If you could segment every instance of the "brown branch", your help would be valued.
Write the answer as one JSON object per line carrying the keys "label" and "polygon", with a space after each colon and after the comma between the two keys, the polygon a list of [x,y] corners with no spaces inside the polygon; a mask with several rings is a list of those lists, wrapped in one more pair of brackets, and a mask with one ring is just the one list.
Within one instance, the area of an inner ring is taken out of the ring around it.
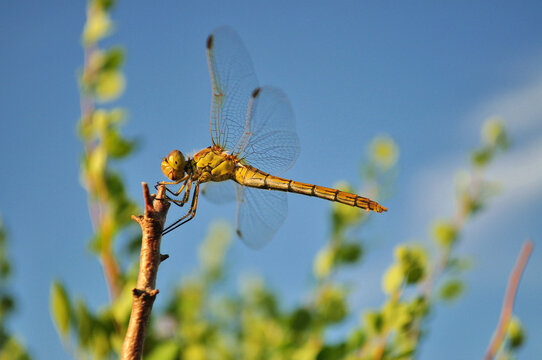
{"label": "brown branch", "polygon": [[533,244],[531,240],[527,240],[523,245],[513,270],[510,275],[497,328],[492,338],[483,360],[489,360],[493,359],[503,339],[509,323],[512,313],[515,297],[520,279],[529,257],[533,247]]}
{"label": "brown branch", "polygon": [[167,255],[160,255],[160,248],[161,236],[169,207],[169,202],[165,201],[165,188],[160,186],[155,197],[150,195],[148,185],[142,182],[145,205],[145,216],[131,216],[142,227],[142,242],[140,260],[140,268],[138,276],[137,285],[133,290],[133,299],[132,310],[128,327],[122,348],[121,359],[141,359],[142,355],[146,329],[148,325],[153,304],[158,291],[155,287],[158,268],[161,262],[167,258]]}

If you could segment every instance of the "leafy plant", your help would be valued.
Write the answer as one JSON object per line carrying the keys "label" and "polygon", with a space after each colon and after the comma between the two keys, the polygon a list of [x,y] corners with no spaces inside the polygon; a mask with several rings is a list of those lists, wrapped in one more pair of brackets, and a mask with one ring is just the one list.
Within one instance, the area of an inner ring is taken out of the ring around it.
{"label": "leafy plant", "polygon": [[7,251],[7,232],[1,219],[0,220],[0,360],[25,360],[30,359],[30,354],[20,339],[16,336],[11,334],[7,326],[7,319],[15,313],[16,304],[16,300],[9,287],[12,268]]}

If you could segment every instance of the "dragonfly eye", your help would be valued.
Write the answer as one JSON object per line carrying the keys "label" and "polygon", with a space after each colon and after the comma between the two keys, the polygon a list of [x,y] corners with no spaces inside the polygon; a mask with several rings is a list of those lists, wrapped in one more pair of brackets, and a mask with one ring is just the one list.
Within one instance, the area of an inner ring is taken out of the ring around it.
{"label": "dragonfly eye", "polygon": [[184,177],[186,161],[183,154],[179,150],[174,150],[169,153],[167,157],[163,159],[161,166],[163,172],[166,176],[172,180],[178,180]]}
{"label": "dragonfly eye", "polygon": [[174,150],[169,153],[169,154],[167,158],[170,165],[174,170],[183,170],[185,166],[186,162],[183,154],[178,150]]}

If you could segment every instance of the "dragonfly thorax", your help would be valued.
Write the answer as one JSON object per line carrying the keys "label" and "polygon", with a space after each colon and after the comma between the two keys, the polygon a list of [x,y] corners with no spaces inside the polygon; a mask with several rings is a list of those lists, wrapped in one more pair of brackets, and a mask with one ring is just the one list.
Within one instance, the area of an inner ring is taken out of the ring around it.
{"label": "dragonfly thorax", "polygon": [[231,178],[236,165],[238,161],[237,157],[228,154],[218,147],[211,147],[202,150],[196,154],[195,154],[193,159],[196,165],[197,169],[204,173],[208,173],[210,177],[209,180],[214,181],[223,181]]}
{"label": "dragonfly thorax", "polygon": [[185,175],[185,171],[186,161],[184,155],[178,150],[174,150],[169,153],[167,157],[163,158],[161,165],[161,168],[165,176],[174,181],[182,179]]}

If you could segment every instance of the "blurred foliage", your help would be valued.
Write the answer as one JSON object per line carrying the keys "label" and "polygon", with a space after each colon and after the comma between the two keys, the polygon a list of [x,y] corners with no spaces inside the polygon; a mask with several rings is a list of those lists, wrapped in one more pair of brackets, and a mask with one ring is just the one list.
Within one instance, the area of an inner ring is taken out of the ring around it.
{"label": "blurred foliage", "polygon": [[513,360],[517,358],[517,354],[518,350],[522,347],[525,341],[525,331],[522,325],[520,320],[516,317],[512,317],[509,322],[506,331],[503,341],[500,346],[494,358],[500,360]]}
{"label": "blurred foliage", "polygon": [[121,128],[126,118],[125,111],[109,104],[121,96],[126,85],[122,69],[124,61],[124,50],[120,46],[100,47],[100,41],[114,33],[114,26],[111,16],[114,0],[90,0],[87,4],[87,19],[83,29],[82,42],[84,53],[84,67],[79,73],[79,84],[81,96],[81,118],[77,126],[77,132],[83,144],[84,150],[81,159],[81,183],[88,192],[89,212],[94,229],[94,233],[89,242],[89,249],[98,256],[103,268],[112,303],[96,312],[89,308],[83,299],[73,299],[60,280],[51,284],[50,303],[52,318],[67,350],[76,357],[101,359],[110,357],[119,352],[130,313],[132,296],[131,290],[134,286],[137,273],[137,263],[129,256],[123,264],[115,249],[130,247],[137,228],[130,216],[139,212],[135,202],[127,196],[122,175],[112,167],[113,163],[131,155],[137,146],[137,142],[122,135]]}
{"label": "blurred foliage", "polygon": [[[421,244],[401,243],[395,248],[393,261],[381,278],[385,299],[381,306],[356,313],[349,301],[352,284],[341,281],[337,274],[360,265],[367,255],[362,230],[368,225],[372,215],[360,209],[335,203],[331,205],[329,238],[315,256],[312,269],[313,285],[305,299],[290,307],[283,306],[278,293],[268,286],[263,278],[253,274],[242,279],[236,292],[228,286],[227,259],[233,231],[224,221],[213,224],[198,251],[199,265],[190,276],[185,276],[170,292],[170,298],[158,297],[163,306],[154,309],[144,348],[146,359],[272,359],[317,360],[336,359],[413,359],[424,336],[429,330],[428,315],[434,312],[434,303],[455,301],[467,290],[462,276],[469,267],[469,260],[456,254],[465,222],[486,206],[498,187],[484,179],[484,171],[499,152],[506,150],[509,143],[504,127],[499,119],[490,119],[482,128],[482,145],[471,153],[471,169],[459,173],[457,184],[457,204],[455,213],[448,218],[437,218],[428,231],[433,242]],[[73,298],[59,280],[51,285],[51,314],[65,346],[75,357],[99,359],[117,358],[131,311],[131,290],[135,285],[138,262],[131,256],[138,248],[139,237],[133,236],[124,246],[130,251],[120,254],[113,253],[114,245],[128,226],[130,215],[138,212],[134,202],[126,196],[123,178],[109,166],[112,159],[124,159],[133,152],[136,143],[122,136],[119,128],[125,118],[124,111],[116,108],[97,109],[94,104],[115,100],[122,94],[125,84],[121,69],[124,59],[122,47],[100,49],[97,42],[113,33],[114,24],[111,19],[112,1],[92,0],[88,3],[87,22],[83,30],[82,41],[85,51],[85,65],[80,77],[82,100],[82,116],[78,129],[85,148],[82,160],[82,181],[89,194],[95,234],[90,247],[103,264],[111,295],[111,302],[98,310],[89,309],[84,299]],[[336,184],[336,188],[382,200],[391,195],[397,174],[399,147],[390,136],[379,136],[371,142],[360,172],[363,189],[343,181]],[[502,352],[503,356],[511,356],[523,343],[526,334],[517,319],[509,327]],[[337,325],[359,316],[360,321],[330,343],[327,334]],[[122,258],[126,266],[119,266]]]}
{"label": "blurred foliage", "polygon": [[125,138],[119,130],[125,119],[125,111],[116,107],[96,108],[96,102],[104,103],[117,99],[124,91],[124,78],[121,67],[124,61],[124,51],[119,45],[105,49],[99,48],[99,41],[113,33],[113,24],[110,18],[110,12],[114,4],[113,1],[93,0],[87,4],[87,21],[84,27],[82,39],[85,55],[85,62],[79,78],[82,116],[78,126],[78,133],[84,145],[85,150],[81,160],[81,182],[89,194],[90,214],[95,231],[90,243],[90,249],[100,256],[112,298],[118,297],[128,279],[124,279],[114,251],[115,245],[122,233],[132,226],[131,215],[138,212],[135,202],[127,196],[122,177],[110,164],[112,160],[125,158],[133,152],[136,146],[136,141]]}
{"label": "blurred foliage", "polygon": [[1,218],[0,219],[0,360],[25,360],[31,358],[25,346],[17,336],[10,334],[7,324],[9,317],[15,312],[16,300],[10,290],[11,265],[9,261],[7,250],[7,233]]}

